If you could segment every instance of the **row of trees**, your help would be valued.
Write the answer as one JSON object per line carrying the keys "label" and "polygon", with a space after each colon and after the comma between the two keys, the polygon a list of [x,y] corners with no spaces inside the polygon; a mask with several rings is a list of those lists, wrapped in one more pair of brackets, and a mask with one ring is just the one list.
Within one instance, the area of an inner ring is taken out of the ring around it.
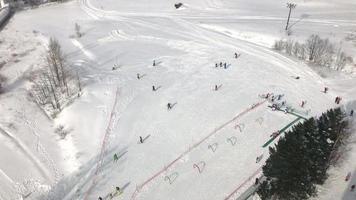
{"label": "row of trees", "polygon": [[280,139],[275,147],[270,147],[270,156],[267,160],[263,169],[263,173],[266,179],[260,186],[257,192],[263,200],[303,200],[316,195],[316,184],[321,184],[327,179],[327,168],[337,160],[338,150],[341,145],[348,135],[348,131],[346,129],[348,125],[344,119],[345,115],[340,108],[329,110],[317,119],[311,118],[293,127],[291,131],[286,132],[284,138]]}
{"label": "row of trees", "polygon": [[325,67],[331,68],[337,70],[343,70],[347,63],[353,63],[352,57],[347,56],[342,50],[340,46],[337,50],[335,47],[328,39],[323,39],[316,35],[312,35],[303,43],[295,42],[292,40],[288,40],[286,41],[282,40],[276,41],[273,47],[274,49],[289,54],[287,55],[292,55],[302,60],[306,60],[314,64]]}
{"label": "row of trees", "polygon": [[39,104],[43,106],[48,110],[48,104],[51,111],[60,111],[63,105],[69,101],[73,96],[80,95],[81,91],[81,85],[80,80],[78,74],[71,70],[68,63],[65,58],[60,46],[57,40],[52,37],[49,42],[48,49],[46,57],[46,62],[45,66],[38,71],[33,74],[31,81],[34,83],[31,92],[32,95]]}

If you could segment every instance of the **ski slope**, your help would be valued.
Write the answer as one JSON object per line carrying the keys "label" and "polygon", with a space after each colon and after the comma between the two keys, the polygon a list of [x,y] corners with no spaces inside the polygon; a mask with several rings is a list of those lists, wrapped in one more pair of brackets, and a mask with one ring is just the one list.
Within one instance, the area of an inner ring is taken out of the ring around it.
{"label": "ski slope", "polygon": [[[296,113],[304,117],[316,116],[327,109],[335,106],[334,97],[341,94],[344,104],[356,99],[354,87],[355,77],[348,73],[344,79],[334,78],[324,78],[304,63],[276,52],[270,48],[274,40],[287,37],[283,31],[286,12],[285,1],[263,1],[197,0],[185,3],[181,9],[174,9],[174,1],[152,0],[127,1],[121,0],[77,0],[17,13],[2,33],[6,36],[16,31],[45,45],[45,38],[55,37],[59,40],[68,59],[80,74],[84,87],[83,95],[67,107],[53,120],[46,119],[38,107],[31,110],[38,117],[31,117],[15,104],[10,112],[8,121],[14,118],[19,119],[29,134],[20,137],[17,131],[10,132],[15,136],[0,139],[15,144],[16,153],[6,153],[18,158],[25,157],[30,164],[14,164],[18,169],[25,165],[35,172],[32,177],[43,177],[39,182],[51,188],[48,198],[45,194],[41,199],[96,199],[100,196],[107,200],[117,185],[124,192],[112,199],[137,200],[141,199],[176,200],[236,199],[250,187],[261,173],[261,168],[268,156],[268,147],[263,147],[271,138],[272,133],[300,120],[297,116],[269,109],[272,101],[259,97],[268,93],[283,94],[282,101],[296,109]],[[299,5],[292,20],[295,24],[291,38],[302,41],[314,32],[340,43],[351,53],[356,52],[352,42],[342,40],[349,32],[356,29],[355,3],[351,1],[296,1]],[[10,194],[4,199],[24,199],[8,186],[25,179],[25,175],[15,176],[11,170],[0,164],[0,174],[1,194]],[[54,137],[54,128],[62,124],[71,131],[64,141]],[[30,136],[38,139],[39,149],[27,149],[32,140],[23,141]],[[14,91],[24,91],[28,83],[20,77],[21,84],[13,84]],[[73,37],[75,22],[81,26],[83,37],[77,38]],[[5,71],[11,78],[16,76],[16,71],[5,65]],[[4,100],[5,104],[21,95],[13,92]],[[40,195],[33,192],[26,199],[36,199]],[[219,62],[227,63],[227,68],[214,66]],[[329,94],[322,93],[323,87],[329,87]],[[10,133],[7,129],[0,126],[1,133]],[[120,157],[117,162],[112,161],[115,153]],[[171,110],[167,110],[167,102],[174,105]],[[39,58],[33,68],[44,62]],[[145,138],[144,143],[139,143],[139,136]],[[299,19],[302,14],[309,14],[307,18]],[[234,58],[234,52],[241,54],[238,58]],[[299,105],[303,101],[307,102],[303,108]],[[268,145],[273,145],[282,134]],[[159,88],[152,92],[152,85]],[[221,87],[215,92],[214,85]],[[31,104],[24,100],[21,104]],[[330,7],[336,8],[330,13]],[[154,60],[157,66],[151,66]],[[15,78],[9,82],[19,81]],[[21,114],[15,116],[12,112]],[[258,156],[261,160],[256,162]]]}

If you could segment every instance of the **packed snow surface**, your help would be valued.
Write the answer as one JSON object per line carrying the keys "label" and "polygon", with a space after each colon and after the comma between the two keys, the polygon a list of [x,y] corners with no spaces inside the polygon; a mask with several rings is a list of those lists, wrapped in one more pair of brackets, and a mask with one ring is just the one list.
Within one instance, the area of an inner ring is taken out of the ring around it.
{"label": "packed snow surface", "polygon": [[[58,4],[53,4],[18,12],[0,33],[2,43],[0,49],[6,63],[0,70],[8,79],[5,93],[0,95],[0,199],[38,199],[42,195],[42,199],[96,199],[100,196],[107,200],[118,186],[123,192],[112,199],[181,200],[220,200],[235,199],[247,189],[261,173],[261,168],[268,157],[268,147],[262,147],[270,138],[271,134],[296,120],[297,116],[272,110],[268,107],[271,103],[260,96],[269,93],[278,95],[302,117],[316,116],[327,109],[335,107],[334,98],[340,95],[347,110],[356,109],[356,80],[351,68],[342,74],[323,71],[322,75],[302,62],[278,53],[271,49],[275,40],[287,37],[284,30],[287,13],[286,0],[197,0],[184,2],[181,8],[175,9],[174,4],[179,2],[169,0],[81,0]],[[84,86],[83,94],[52,120],[28,96],[29,78],[32,71],[43,65],[45,48],[50,36],[58,39],[72,68],[79,73]],[[344,39],[356,31],[356,2],[352,0],[296,0],[297,8],[293,10],[291,22],[293,26],[291,39],[304,40],[312,34],[318,34],[338,44],[355,59],[355,41]],[[337,180],[328,182],[321,190],[320,199],[333,199],[354,200],[356,192],[349,193],[349,183],[344,183],[344,172],[356,170],[355,154],[347,154],[342,168],[331,169]],[[61,124],[70,132],[65,139],[61,139],[54,131]],[[74,29],[75,22],[80,25],[83,36],[77,39]],[[329,87],[329,93],[322,93],[324,87]],[[305,107],[300,107],[301,101],[306,101]],[[172,109],[167,109],[167,103],[173,105]],[[330,188],[338,188],[334,194]],[[112,159],[116,153],[118,160]]]}

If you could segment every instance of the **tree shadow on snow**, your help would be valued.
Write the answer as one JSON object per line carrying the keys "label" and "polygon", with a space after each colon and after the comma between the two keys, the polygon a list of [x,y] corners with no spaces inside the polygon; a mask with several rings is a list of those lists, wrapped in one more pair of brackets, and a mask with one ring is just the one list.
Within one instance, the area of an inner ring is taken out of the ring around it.
{"label": "tree shadow on snow", "polygon": [[[81,166],[78,170],[67,176],[63,178],[54,186],[52,188],[48,193],[41,196],[37,199],[44,200],[52,200],[63,199],[69,194],[76,199],[82,199],[81,196],[91,186],[93,179],[96,175],[95,174],[97,166],[98,161],[100,157],[100,154],[97,155]],[[116,165],[120,166],[126,159],[124,156],[128,152],[126,147],[119,149],[115,147],[107,150],[105,155],[102,161],[102,164],[99,170],[97,182],[100,183],[100,181],[106,177],[104,176],[100,176],[100,172],[107,170],[111,167],[113,167]],[[118,156],[118,161],[116,162],[113,161],[113,155],[116,153]],[[130,183],[129,181],[121,187],[126,188]]]}

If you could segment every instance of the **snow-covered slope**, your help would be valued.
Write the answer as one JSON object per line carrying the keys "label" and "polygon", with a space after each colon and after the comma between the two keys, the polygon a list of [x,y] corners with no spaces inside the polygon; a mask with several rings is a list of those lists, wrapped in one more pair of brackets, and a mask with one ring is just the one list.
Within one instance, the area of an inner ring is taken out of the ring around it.
{"label": "snow-covered slope", "polygon": [[[41,40],[45,37],[56,37],[62,45],[68,59],[80,74],[85,86],[82,96],[66,108],[52,121],[46,118],[38,107],[27,101],[22,101],[27,82],[15,85],[0,103],[14,110],[7,115],[7,121],[18,119],[24,124],[23,129],[12,130],[3,128],[1,141],[7,141],[1,159],[12,161],[17,170],[26,165],[34,171],[32,177],[50,176],[38,182],[49,185],[56,183],[57,173],[65,175],[49,194],[51,199],[93,199],[108,196],[117,186],[123,188],[123,193],[113,199],[144,199],[171,200],[234,199],[246,189],[261,172],[261,167],[268,154],[268,148],[261,146],[270,139],[271,134],[296,120],[296,116],[274,111],[267,107],[270,103],[258,96],[266,93],[285,94],[282,98],[302,116],[307,117],[318,115],[327,108],[334,107],[334,96],[341,95],[344,102],[355,100],[352,78],[346,79],[344,87],[339,80],[326,80],[300,61],[285,57],[270,49],[275,39],[286,37],[283,31],[286,13],[285,1],[202,0],[188,1],[179,11],[174,8],[175,1],[156,0],[145,1],[80,0],[17,13],[2,34],[10,34],[17,31],[21,34],[30,33],[29,37]],[[304,13],[310,16],[295,24],[293,39],[303,39],[317,32],[338,42],[356,28],[354,10],[356,6],[354,1],[298,1],[294,22]],[[10,185],[23,180],[27,176],[17,174],[0,164],[1,190],[4,199],[15,198],[16,190],[7,189]],[[29,140],[31,133],[42,140],[53,151],[43,155],[52,161],[41,160],[39,149],[27,150],[32,144]],[[54,128],[63,124],[70,132],[65,140],[55,139]],[[10,77],[16,77],[12,65],[5,65],[1,72]],[[79,23],[84,34],[81,38],[74,38],[74,23]],[[16,158],[26,157],[31,164],[19,163],[6,155]],[[352,41],[343,41],[344,47],[353,51]],[[16,152],[11,152],[11,140],[17,144]],[[227,68],[214,66],[219,62],[227,63]],[[29,110],[27,115],[20,115],[23,107]],[[321,92],[326,85],[331,91],[326,94]],[[171,110],[167,110],[167,103],[175,104]],[[140,136],[146,139],[143,144],[138,143]],[[118,162],[113,162],[114,153],[119,157]],[[300,107],[301,101],[307,101],[305,107]],[[256,164],[256,157],[262,156],[262,160]],[[240,57],[234,58],[234,52],[240,53]],[[160,88],[152,92],[152,85]],[[214,85],[222,86],[215,92]],[[31,193],[27,198],[36,198]],[[154,59],[157,65],[151,66]],[[6,108],[0,107],[2,113]]]}

